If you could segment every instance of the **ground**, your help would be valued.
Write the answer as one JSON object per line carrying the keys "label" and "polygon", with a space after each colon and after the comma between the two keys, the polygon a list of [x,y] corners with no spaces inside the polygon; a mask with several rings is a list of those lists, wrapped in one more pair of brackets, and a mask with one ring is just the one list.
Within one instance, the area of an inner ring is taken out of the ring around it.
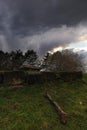
{"label": "ground", "polygon": [[[0,86],[5,88],[3,89],[1,89],[0,92],[0,130],[87,130],[87,84],[83,84],[79,82],[73,83],[66,83],[62,81],[54,83],[53,82],[41,84],[31,85],[32,86],[26,85],[24,85],[24,88],[22,88],[10,89],[9,86],[3,85]],[[62,125],[60,122],[59,116],[55,108],[49,101],[45,96],[46,94],[47,91],[52,97],[61,107],[64,111],[68,113],[68,121],[66,125]],[[85,75],[84,79],[86,82],[87,78],[87,75]]]}

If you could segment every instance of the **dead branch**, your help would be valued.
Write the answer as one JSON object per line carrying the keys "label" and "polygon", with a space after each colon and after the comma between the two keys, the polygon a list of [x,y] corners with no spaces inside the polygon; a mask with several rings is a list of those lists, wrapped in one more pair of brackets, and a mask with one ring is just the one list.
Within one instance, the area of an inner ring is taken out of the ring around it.
{"label": "dead branch", "polygon": [[67,122],[67,113],[63,111],[59,105],[55,102],[49,94],[46,95],[46,96],[53,105],[55,106],[58,113],[60,117],[60,120],[62,124],[66,124]]}

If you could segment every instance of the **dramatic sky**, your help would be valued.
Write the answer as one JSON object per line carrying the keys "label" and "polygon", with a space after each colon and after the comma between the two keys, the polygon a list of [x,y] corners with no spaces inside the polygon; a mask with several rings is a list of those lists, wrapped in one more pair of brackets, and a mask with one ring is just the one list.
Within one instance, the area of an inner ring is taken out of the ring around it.
{"label": "dramatic sky", "polygon": [[52,50],[56,50],[61,47],[66,48],[73,48],[77,50],[87,50],[87,0],[0,0],[0,49],[7,51],[19,49],[25,51],[28,49],[33,49],[39,53],[41,55],[45,54],[48,51]]}

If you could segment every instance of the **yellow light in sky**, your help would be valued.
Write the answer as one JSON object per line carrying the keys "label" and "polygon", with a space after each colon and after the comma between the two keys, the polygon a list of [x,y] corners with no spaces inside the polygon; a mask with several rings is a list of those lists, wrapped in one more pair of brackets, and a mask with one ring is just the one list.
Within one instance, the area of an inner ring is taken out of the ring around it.
{"label": "yellow light in sky", "polygon": [[87,34],[84,35],[79,38],[79,41],[84,41],[82,42],[87,41]]}
{"label": "yellow light in sky", "polygon": [[54,48],[51,52],[53,53],[58,51],[62,51],[63,49],[63,47],[59,46],[61,47],[58,47]]}

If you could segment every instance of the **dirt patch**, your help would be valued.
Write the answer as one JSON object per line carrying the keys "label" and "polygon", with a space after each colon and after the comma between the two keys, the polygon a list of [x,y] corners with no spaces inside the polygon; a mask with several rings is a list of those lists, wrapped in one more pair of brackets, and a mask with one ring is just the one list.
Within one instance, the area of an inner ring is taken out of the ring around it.
{"label": "dirt patch", "polygon": [[25,87],[22,85],[16,85],[8,87],[11,89],[9,90],[15,90],[20,89]]}
{"label": "dirt patch", "polygon": [[0,92],[4,90],[2,89],[5,87],[0,87]]}
{"label": "dirt patch", "polygon": [[16,110],[21,108],[21,104],[17,103],[10,106],[10,107],[12,110]]}

